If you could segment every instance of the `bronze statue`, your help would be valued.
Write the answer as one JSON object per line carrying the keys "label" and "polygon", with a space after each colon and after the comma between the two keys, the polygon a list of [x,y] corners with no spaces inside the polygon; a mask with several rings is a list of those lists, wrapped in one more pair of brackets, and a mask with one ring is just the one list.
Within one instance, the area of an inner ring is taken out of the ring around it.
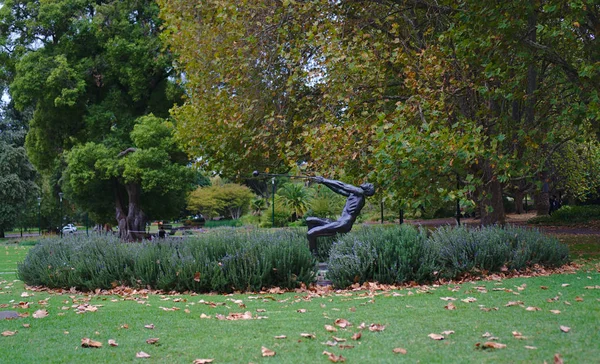
{"label": "bronze statue", "polygon": [[370,183],[363,183],[358,187],[334,180],[330,180],[319,176],[312,178],[313,181],[323,184],[335,192],[348,197],[341,216],[337,221],[314,217],[307,217],[308,232],[307,235],[309,243],[309,247],[313,255],[317,255],[317,238],[321,236],[332,236],[341,233],[346,233],[350,231],[354,222],[365,204],[366,197],[374,195],[374,185]]}

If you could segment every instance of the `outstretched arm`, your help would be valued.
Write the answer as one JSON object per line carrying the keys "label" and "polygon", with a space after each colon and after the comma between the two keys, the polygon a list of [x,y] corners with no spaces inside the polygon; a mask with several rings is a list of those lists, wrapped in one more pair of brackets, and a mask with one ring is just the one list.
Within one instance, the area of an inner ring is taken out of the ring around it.
{"label": "outstretched arm", "polygon": [[320,177],[315,178],[315,182],[321,183],[325,185],[333,191],[337,193],[345,196],[349,196],[350,194],[361,195],[365,192],[361,188],[335,180],[331,180]]}

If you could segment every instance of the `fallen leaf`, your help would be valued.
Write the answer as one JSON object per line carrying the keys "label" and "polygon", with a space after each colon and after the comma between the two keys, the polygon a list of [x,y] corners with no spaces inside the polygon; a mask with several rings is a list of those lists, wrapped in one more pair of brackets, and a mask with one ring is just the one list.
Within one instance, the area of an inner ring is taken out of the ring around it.
{"label": "fallen leaf", "polygon": [[328,341],[324,343],[321,343],[328,346],[336,346],[337,344],[337,342],[335,341]]}
{"label": "fallen leaf", "polygon": [[472,297],[468,297],[466,298],[461,300],[462,302],[469,303],[476,302],[477,300],[476,298]]}
{"label": "fallen leaf", "polygon": [[354,345],[349,345],[341,344],[343,345],[338,345],[338,348],[343,349],[353,349],[354,347]]}
{"label": "fallen leaf", "polygon": [[328,357],[328,359],[333,362],[345,362],[345,359],[342,355],[338,356],[332,353],[325,351],[323,351],[323,355],[329,356]]}
{"label": "fallen leaf", "polygon": [[300,335],[301,337],[314,339],[317,337],[313,334],[309,333],[301,333]]}
{"label": "fallen leaf", "polygon": [[560,328],[560,330],[566,333],[570,332],[571,328],[566,326],[561,325]]}
{"label": "fallen leaf", "polygon": [[263,346],[262,348],[261,346],[262,356],[265,357],[271,357],[276,355],[275,351],[273,351]]}
{"label": "fallen leaf", "polygon": [[136,358],[149,358],[152,357],[148,354],[142,351],[136,353]]}
{"label": "fallen leaf", "polygon": [[427,336],[434,340],[443,340],[444,338],[444,336],[439,334],[432,333]]}
{"label": "fallen leaf", "polygon": [[555,314],[559,314],[562,312],[559,310],[550,310],[551,313]]}
{"label": "fallen leaf", "polygon": [[195,272],[193,280],[197,282],[200,282],[200,272]]}
{"label": "fallen leaf", "polygon": [[204,314],[203,312],[200,316],[201,319],[210,319],[211,317],[211,316]]}
{"label": "fallen leaf", "polygon": [[577,296],[575,299],[575,301],[580,302],[584,301],[585,300],[581,297]]}
{"label": "fallen leaf", "polygon": [[384,331],[385,327],[384,325],[378,324],[371,324],[369,327],[369,331],[376,332]]}
{"label": "fallen leaf", "polygon": [[337,342],[345,342],[346,340],[345,338],[341,338],[333,336],[332,335],[332,339],[336,341]]}
{"label": "fallen leaf", "polygon": [[442,297],[439,299],[446,301],[454,301],[457,299],[453,297]]}
{"label": "fallen leaf", "polygon": [[324,327],[326,331],[331,332],[335,332],[338,330],[333,326],[329,325],[325,325]]}
{"label": "fallen leaf", "polygon": [[150,338],[146,340],[146,343],[150,344],[154,344],[158,342],[159,340],[159,338]]}
{"label": "fallen leaf", "polygon": [[344,319],[336,319],[334,323],[337,326],[341,328],[344,328],[352,326],[352,324],[348,321]]}
{"label": "fallen leaf", "polygon": [[118,343],[113,339],[109,339],[108,342],[109,346],[113,346],[114,347],[118,346]]}
{"label": "fallen leaf", "polygon": [[561,285],[563,287],[567,287],[571,285],[566,283]]}
{"label": "fallen leaf", "polygon": [[510,301],[504,306],[507,307],[521,305],[523,305],[523,302],[521,301]]}
{"label": "fallen leaf", "polygon": [[526,308],[526,311],[541,311],[541,308],[532,306],[530,306]]}
{"label": "fallen leaf", "polygon": [[395,354],[406,354],[407,352],[407,350],[403,348],[394,348],[393,351]]}
{"label": "fallen leaf", "polygon": [[145,328],[150,329],[154,329],[155,327],[155,325],[153,324],[147,324],[149,325],[144,325]]}
{"label": "fallen leaf", "polygon": [[47,317],[48,315],[48,314],[47,310],[43,309],[44,310],[38,310],[34,312],[33,317],[37,319]]}
{"label": "fallen leaf", "polygon": [[456,306],[451,302],[445,306],[443,307],[446,309],[451,310],[455,310],[456,308]]}
{"label": "fallen leaf", "polygon": [[521,333],[517,331],[513,331],[512,334],[515,339],[527,339],[527,337],[523,336],[522,333]]}
{"label": "fallen leaf", "polygon": [[297,312],[300,313],[305,313],[308,311],[305,309],[298,309]]}
{"label": "fallen leaf", "polygon": [[25,328],[30,328],[30,324],[26,323],[28,324],[26,324],[21,325]]}
{"label": "fallen leaf", "polygon": [[447,330],[440,333],[443,335],[447,335],[445,336],[452,334],[453,334],[456,332],[452,330]]}
{"label": "fallen leaf", "polygon": [[537,347],[531,346],[524,346],[526,349],[535,350],[537,349]]}
{"label": "fallen leaf", "polygon": [[278,339],[285,339],[288,337],[285,335],[278,335],[280,336],[276,336],[273,338]]}
{"label": "fallen leaf", "polygon": [[547,286],[540,286],[540,289],[545,290],[549,289],[548,288]]}
{"label": "fallen leaf", "polygon": [[93,340],[89,338],[82,338],[81,341],[81,346],[83,347],[100,348],[102,347],[102,343],[98,341]]}
{"label": "fallen leaf", "polygon": [[562,364],[564,363],[562,357],[558,353],[554,355],[554,364]]}
{"label": "fallen leaf", "polygon": [[215,360],[213,359],[195,359],[193,362],[193,364],[208,364],[213,362]]}
{"label": "fallen leaf", "polygon": [[358,333],[353,334],[351,338],[353,340],[358,340],[360,339],[362,335],[361,332],[356,332]]}
{"label": "fallen leaf", "polygon": [[16,331],[5,331],[1,333],[1,335],[6,337],[8,336],[12,336],[16,334],[18,332]]}
{"label": "fallen leaf", "polygon": [[476,347],[480,347],[484,349],[491,348],[495,349],[499,349],[506,348],[506,345],[501,343],[493,342],[488,341],[483,344],[479,343],[476,343]]}

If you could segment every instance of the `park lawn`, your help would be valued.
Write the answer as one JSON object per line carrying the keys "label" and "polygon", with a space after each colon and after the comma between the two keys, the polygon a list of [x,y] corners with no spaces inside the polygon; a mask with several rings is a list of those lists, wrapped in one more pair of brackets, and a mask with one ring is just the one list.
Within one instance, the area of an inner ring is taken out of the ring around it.
{"label": "park lawn", "polygon": [[[23,258],[28,247],[0,247],[9,253],[0,255],[0,271],[9,273],[0,275],[0,309],[29,313],[27,318],[0,321],[0,332],[17,332],[11,336],[0,336],[0,358],[6,362],[24,363],[43,362],[135,362],[137,353],[142,351],[151,355],[150,362],[190,363],[199,358],[212,358],[215,363],[282,362],[291,363],[330,362],[323,351],[343,356],[347,362],[364,362],[393,363],[403,360],[411,362],[552,362],[556,353],[568,362],[592,362],[600,357],[599,335],[600,329],[600,265],[588,259],[586,267],[573,274],[559,274],[545,277],[519,278],[406,288],[392,291],[354,291],[332,292],[318,296],[309,292],[220,295],[84,295],[80,293],[53,294],[27,290],[14,274],[15,260]],[[217,320],[214,315],[251,312],[253,320]],[[495,342],[505,344],[503,349],[480,349],[490,339],[482,336],[487,333],[498,338]],[[347,319],[353,326],[328,333],[324,325],[335,326],[336,319]],[[81,341],[84,337],[102,342],[102,348],[81,348]],[[86,303],[97,306],[97,311],[76,314],[76,305]],[[261,357],[262,346],[275,351],[275,357]],[[427,336],[449,331],[443,340],[434,340]],[[47,310],[49,316],[41,318],[32,317],[37,310]],[[384,325],[384,331],[369,331],[370,324]],[[393,354],[393,348],[404,348],[407,354]],[[160,338],[155,345],[145,343],[148,338]],[[330,346],[335,337],[348,340]],[[315,334],[315,339],[301,337],[302,333]],[[29,302],[29,308],[19,308],[19,302]],[[107,344],[113,338],[120,346],[112,347]],[[355,341],[350,338],[360,332],[361,338]],[[561,331],[561,326],[571,328],[568,332]],[[446,308],[451,302],[456,308],[452,310]],[[512,331],[521,333],[523,338],[516,337]],[[360,330],[359,325],[364,322],[367,328]],[[286,339],[275,339],[279,335],[285,335]],[[154,330],[143,327],[154,324]],[[354,346],[342,350],[341,345]]]}

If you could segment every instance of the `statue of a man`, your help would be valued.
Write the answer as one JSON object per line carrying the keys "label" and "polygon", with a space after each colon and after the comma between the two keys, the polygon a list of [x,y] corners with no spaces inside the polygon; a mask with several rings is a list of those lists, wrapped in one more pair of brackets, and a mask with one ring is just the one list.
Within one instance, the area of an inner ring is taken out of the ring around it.
{"label": "statue of a man", "polygon": [[335,192],[348,197],[342,213],[341,217],[336,221],[314,217],[307,218],[309,247],[314,256],[317,254],[317,237],[324,236],[332,236],[339,233],[346,233],[350,231],[354,222],[365,204],[366,197],[374,195],[374,185],[370,183],[363,183],[358,187],[334,180],[330,180],[319,176],[313,178],[313,181],[323,184]]}

